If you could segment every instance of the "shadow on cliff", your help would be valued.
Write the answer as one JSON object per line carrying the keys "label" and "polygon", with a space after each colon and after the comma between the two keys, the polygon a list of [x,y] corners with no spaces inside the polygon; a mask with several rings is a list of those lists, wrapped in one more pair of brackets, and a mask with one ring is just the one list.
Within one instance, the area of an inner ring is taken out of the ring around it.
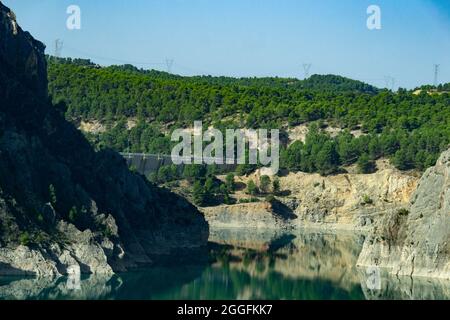
{"label": "shadow on cliff", "polygon": [[[8,223],[0,231],[0,242],[12,245],[22,243],[43,246],[51,250],[51,245],[71,238],[72,234],[61,234],[57,224],[62,221],[75,226],[80,231],[90,230],[95,234],[92,241],[100,245],[109,243],[104,250],[110,264],[121,270],[150,260],[152,256],[174,254],[175,259],[180,249],[206,247],[209,232],[208,225],[201,213],[186,200],[172,193],[160,189],[141,176],[130,172],[124,158],[111,150],[102,150],[97,153],[79,130],[64,118],[65,104],[61,102],[54,106],[49,99],[47,89],[47,61],[44,54],[45,46],[19,27],[13,12],[0,3],[0,33],[2,37],[0,44],[0,200],[0,219]],[[51,211],[50,215],[44,215],[43,211]],[[84,257],[77,257],[81,263]]]}
{"label": "shadow on cliff", "polygon": [[293,220],[297,218],[298,217],[291,208],[290,208],[277,199],[272,199],[270,202],[272,206],[272,210],[274,215],[282,219],[283,220]]}

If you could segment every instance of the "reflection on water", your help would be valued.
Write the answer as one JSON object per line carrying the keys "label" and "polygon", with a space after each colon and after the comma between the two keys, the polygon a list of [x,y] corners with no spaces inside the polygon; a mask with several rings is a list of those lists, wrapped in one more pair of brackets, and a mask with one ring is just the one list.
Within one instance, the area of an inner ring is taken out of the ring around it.
{"label": "reflection on water", "polygon": [[258,232],[242,230],[212,230],[210,238],[210,263],[206,265],[159,267],[107,277],[95,276],[77,278],[76,273],[67,278],[51,279],[0,277],[0,299],[206,299],[450,299],[450,283],[388,276],[376,268],[359,270],[355,267],[358,255],[362,247],[363,237],[346,234],[326,234],[296,231],[289,233],[282,233],[275,231]]}
{"label": "reflection on water", "polygon": [[385,274],[381,276],[381,285],[379,289],[378,288],[374,289],[369,286],[367,281],[362,281],[361,285],[366,299],[375,300],[425,300],[450,300],[450,281],[447,281],[435,279],[400,277]]}

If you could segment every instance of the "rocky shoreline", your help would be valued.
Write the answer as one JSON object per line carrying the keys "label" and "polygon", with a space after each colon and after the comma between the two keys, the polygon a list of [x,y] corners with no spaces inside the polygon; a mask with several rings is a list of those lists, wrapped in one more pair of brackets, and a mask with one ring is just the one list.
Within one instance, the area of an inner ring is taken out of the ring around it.
{"label": "rocky shoreline", "polygon": [[[436,165],[425,172],[421,179],[388,167],[369,175],[347,174],[325,177],[304,173],[290,174],[280,179],[283,190],[289,190],[289,196],[276,198],[292,216],[288,218],[282,218],[272,204],[267,202],[247,203],[235,205],[225,205],[202,209],[209,224],[215,228],[244,228],[260,232],[265,229],[309,229],[323,231],[344,231],[357,232],[368,235],[358,261],[358,267],[378,267],[393,275],[415,277],[450,279],[450,150],[443,153]],[[258,179],[257,174],[249,178]]]}

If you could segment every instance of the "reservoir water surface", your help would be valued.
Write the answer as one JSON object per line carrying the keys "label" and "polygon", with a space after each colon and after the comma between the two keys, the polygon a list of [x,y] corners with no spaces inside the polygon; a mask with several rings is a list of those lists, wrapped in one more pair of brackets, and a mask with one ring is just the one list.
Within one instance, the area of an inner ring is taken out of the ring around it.
{"label": "reservoir water surface", "polygon": [[259,231],[240,229],[211,229],[208,263],[160,266],[106,277],[93,275],[79,278],[40,279],[25,277],[0,277],[0,299],[14,300],[35,299],[43,300],[66,299],[194,299],[208,300],[223,299],[279,299],[296,300],[337,299],[341,300],[386,299],[450,299],[450,283],[427,279],[398,278],[384,274],[382,270],[356,268],[356,262],[364,240],[364,236],[345,233],[326,233],[301,230],[280,232],[272,230]]}

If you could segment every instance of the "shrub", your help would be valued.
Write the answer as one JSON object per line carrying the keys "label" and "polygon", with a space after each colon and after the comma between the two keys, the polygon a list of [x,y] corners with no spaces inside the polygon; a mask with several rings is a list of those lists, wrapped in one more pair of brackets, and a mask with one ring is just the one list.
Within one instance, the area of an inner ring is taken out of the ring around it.
{"label": "shrub", "polygon": [[398,215],[403,216],[408,216],[410,212],[408,212],[410,211],[404,208],[401,209],[400,208],[397,212]]}
{"label": "shrub", "polygon": [[375,170],[375,162],[372,160],[370,158],[368,154],[364,154],[360,156],[357,162],[358,167],[358,171],[363,174],[373,173]]}
{"label": "shrub", "polygon": [[204,190],[205,192],[208,196],[212,196],[215,192],[216,187],[214,179],[212,177],[208,177],[205,182],[204,186]]}
{"label": "shrub", "polygon": [[112,233],[111,229],[107,226],[106,225],[102,231],[103,236],[106,238],[111,238],[113,235],[113,231]]}
{"label": "shrub", "polygon": [[160,183],[165,183],[173,181],[178,179],[177,169],[175,166],[171,165],[169,166],[162,166],[158,169],[157,176],[157,181]]}
{"label": "shrub", "polygon": [[31,238],[28,232],[25,231],[19,235],[19,241],[21,245],[28,246],[31,242]]}
{"label": "shrub", "polygon": [[274,194],[278,194],[281,190],[280,181],[278,178],[275,178],[272,184],[273,192]]}
{"label": "shrub", "polygon": [[263,193],[267,193],[269,192],[269,188],[271,181],[270,177],[266,175],[264,175],[260,177],[260,189]]}
{"label": "shrub", "polygon": [[42,214],[38,212],[36,214],[36,219],[38,223],[42,224],[44,222],[44,218]]}
{"label": "shrub", "polygon": [[183,177],[192,183],[193,182],[204,179],[206,176],[207,171],[205,166],[193,164],[194,165],[186,165],[184,168],[183,173]]}
{"label": "shrub", "polygon": [[69,214],[69,218],[70,222],[74,223],[75,222],[78,220],[79,214],[77,208],[74,206],[70,209]]}
{"label": "shrub", "polygon": [[369,205],[373,204],[373,200],[371,199],[369,195],[365,194],[363,197],[362,202],[364,205]]}
{"label": "shrub", "polygon": [[226,177],[226,186],[229,192],[231,193],[235,191],[235,177],[233,173],[229,173]]}
{"label": "shrub", "polygon": [[147,178],[149,181],[155,184],[159,183],[158,182],[158,177],[157,173],[150,173]]}
{"label": "shrub", "polygon": [[196,205],[201,206],[205,204],[205,192],[204,188],[199,181],[196,181],[193,186],[193,200]]}
{"label": "shrub", "polygon": [[223,195],[223,203],[228,204],[232,204],[232,201],[229,195],[228,188],[225,184],[221,184],[219,188],[219,192]]}
{"label": "shrub", "polygon": [[41,244],[45,243],[48,239],[45,233],[41,232],[40,232],[36,235],[35,239],[35,243],[40,244]]}
{"label": "shrub", "polygon": [[241,199],[240,198],[239,203],[243,204],[248,203],[256,203],[261,201],[257,198],[251,197],[253,198]]}
{"label": "shrub", "polygon": [[245,164],[241,164],[237,166],[236,170],[236,174],[239,176],[243,176],[248,175],[255,171],[257,167],[256,166],[256,165]]}
{"label": "shrub", "polygon": [[257,195],[258,193],[258,189],[256,185],[253,180],[250,180],[247,185],[247,194],[252,195]]}

